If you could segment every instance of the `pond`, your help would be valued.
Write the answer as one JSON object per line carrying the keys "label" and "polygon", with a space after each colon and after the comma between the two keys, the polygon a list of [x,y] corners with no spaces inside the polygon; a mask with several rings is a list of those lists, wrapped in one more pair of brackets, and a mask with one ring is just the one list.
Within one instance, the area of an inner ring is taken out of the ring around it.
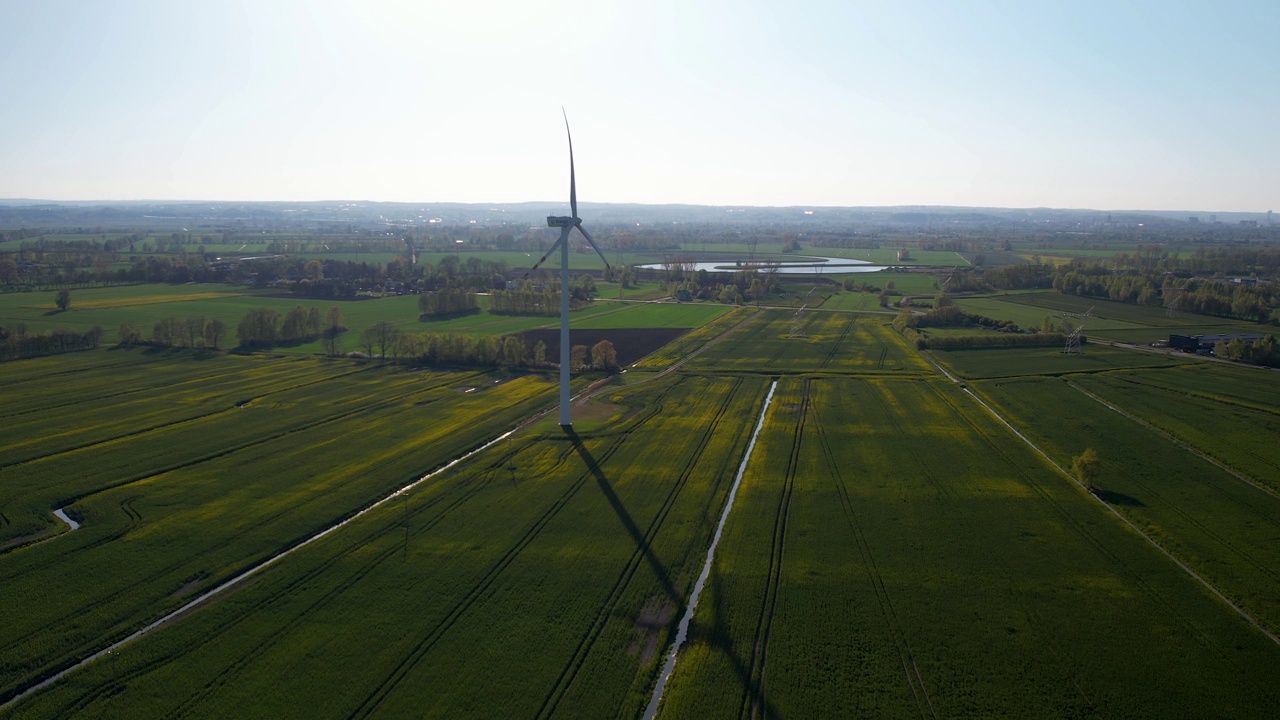
{"label": "pond", "polygon": [[[726,260],[707,262],[681,263],[685,268],[694,271],[705,270],[709,272],[736,272],[743,269],[753,268],[763,271],[775,271],[781,275],[815,275],[876,272],[888,269],[886,266],[874,265],[866,261],[852,259],[816,256],[798,256],[792,260]],[[660,270],[664,269],[664,263],[652,263],[636,266],[642,269]]]}

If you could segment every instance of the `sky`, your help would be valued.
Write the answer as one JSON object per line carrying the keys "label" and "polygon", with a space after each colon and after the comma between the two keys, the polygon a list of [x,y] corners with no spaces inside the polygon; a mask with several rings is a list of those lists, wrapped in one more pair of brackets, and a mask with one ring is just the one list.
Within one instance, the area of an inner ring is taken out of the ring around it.
{"label": "sky", "polygon": [[362,2],[7,0],[0,4],[0,98],[0,197],[63,200],[357,200],[485,203],[568,200],[568,161],[562,107],[572,126],[580,201],[790,206],[936,205],[1264,212],[1280,204],[1280,2],[1160,2],[711,0],[366,1]]}

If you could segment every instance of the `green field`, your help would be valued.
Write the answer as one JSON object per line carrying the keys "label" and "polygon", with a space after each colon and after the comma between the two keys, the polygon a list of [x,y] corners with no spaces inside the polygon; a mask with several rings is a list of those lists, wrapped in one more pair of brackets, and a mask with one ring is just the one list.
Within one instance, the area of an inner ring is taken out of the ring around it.
{"label": "green field", "polygon": [[[642,717],[724,512],[726,524],[657,718],[772,717],[1271,717],[1280,701],[1280,387],[1272,371],[1090,342],[1070,357],[1056,347],[919,352],[902,339],[870,295],[788,282],[797,304],[822,299],[809,309],[644,301],[660,292],[652,285],[616,300],[617,285],[571,317],[574,329],[691,328],[620,376],[576,375],[573,431],[555,424],[556,377],[545,371],[406,369],[395,364],[320,356],[318,342],[251,354],[136,347],[102,349],[0,364],[0,608],[0,718],[199,717]],[[489,314],[419,322],[416,295],[330,303],[219,286],[142,285],[74,290],[71,310],[57,313],[51,292],[0,295],[0,324],[76,328],[150,325],[163,317],[216,316],[232,328],[249,309],[340,305],[347,328],[341,349],[356,350],[360,330],[386,319],[404,331],[498,334],[558,325],[558,318]],[[1036,315],[1097,305],[1089,327],[1121,337],[1238,325],[1210,318],[1167,318],[1162,310],[1035,292],[958,300],[963,306]],[[254,567],[253,575],[104,655],[97,654]],[[1087,447],[1102,459],[1093,493],[1063,471]],[[899,272],[899,290],[931,295],[935,275]],[[13,695],[66,669],[66,677],[10,704]],[[72,531],[51,512],[61,507],[82,527]],[[926,258],[955,265],[955,252]],[[750,457],[751,431],[764,418]]]}
{"label": "green field", "polygon": [[1049,468],[953,388],[926,381],[783,379],[726,532],[691,634],[658,717],[699,718],[763,716],[886,717],[1262,716],[1277,700],[1277,646],[1221,607],[1159,553],[1099,516],[1095,501]]}
{"label": "green field", "polygon": [[[735,420],[759,411],[764,379],[687,378],[619,395],[608,402],[629,419],[598,436],[528,435],[417,489],[406,500],[389,503],[352,528],[304,548],[283,568],[168,632],[154,635],[119,655],[116,666],[102,665],[76,674],[73,680],[39,696],[24,712],[53,716],[109,711],[123,702],[142,714],[217,717],[240,714],[248,701],[256,711],[278,717],[313,717],[318,707],[336,715],[403,715],[430,707],[430,715],[560,715],[637,714],[666,639],[665,620],[681,606],[709,538],[711,514],[722,502],[749,430]],[[360,648],[378,648],[355,668],[350,661]],[[666,406],[684,406],[684,415],[660,412]],[[280,673],[301,662],[305,673]],[[112,693],[122,677],[128,688]]]}
{"label": "green field", "polygon": [[687,367],[692,370],[730,370],[754,372],[844,372],[913,373],[926,372],[928,367],[919,356],[909,349],[896,332],[884,326],[882,317],[820,311],[804,312],[797,324],[795,311],[767,310],[758,313],[738,332],[694,358]]}
{"label": "green field", "polygon": [[[1010,320],[1025,328],[1040,328],[1046,316],[1057,326],[1061,325],[1063,312],[1092,314],[1085,321],[1084,335],[1105,340],[1146,344],[1167,339],[1170,334],[1277,333],[1273,326],[1259,326],[1245,321],[1184,313],[1177,313],[1171,317],[1164,307],[1143,306],[1069,295],[1048,291],[1036,291],[985,297],[957,297],[956,302],[964,311],[1002,320]],[[1071,318],[1073,326],[1081,322],[1081,318]]]}
{"label": "green field", "polygon": [[[1274,541],[1280,534],[1280,496],[1244,481],[1189,451],[1186,445],[1218,456],[1229,467],[1242,461],[1245,471],[1268,475],[1273,484],[1280,454],[1271,443],[1245,439],[1231,444],[1211,432],[1229,427],[1273,437],[1278,425],[1276,414],[1237,408],[1200,432],[1181,432],[1183,445],[1104,405],[1081,390],[1087,390],[1123,411],[1132,406],[1137,416],[1152,416],[1151,403],[1172,406],[1184,401],[1179,393],[1153,389],[1137,392],[1103,377],[1066,381],[1045,378],[996,380],[974,384],[975,391],[989,398],[1016,425],[1063,467],[1086,446],[1095,448],[1104,466],[1097,483],[1105,500],[1273,632],[1280,632],[1280,546]],[[1193,417],[1195,406],[1186,407],[1169,423],[1176,432]],[[1224,409],[1212,401],[1198,407],[1211,417]],[[1239,455],[1244,449],[1253,449],[1253,457]]]}
{"label": "green field", "polygon": [[1162,368],[1198,362],[1186,356],[1121,349],[1086,343],[1079,354],[1064,354],[1061,347],[972,349],[930,352],[930,356],[945,367],[955,376],[968,379],[1037,375],[1053,375],[1096,372],[1126,368],[1143,367]]}
{"label": "green field", "polygon": [[[166,317],[219,319],[227,326],[226,348],[237,345],[236,325],[250,311],[265,306],[284,314],[296,306],[320,308],[322,313],[336,305],[349,332],[339,336],[339,352],[361,351],[360,332],[381,321],[388,321],[404,332],[420,332],[503,335],[539,328],[558,327],[558,317],[489,315],[487,297],[480,297],[481,313],[439,320],[419,321],[417,295],[394,296],[341,301],[319,300],[218,285],[163,285],[149,284],[73,290],[71,307],[65,312],[56,311],[53,291],[0,294],[0,325],[25,324],[29,332],[47,332],[61,328],[83,333],[96,325],[104,328],[104,343],[115,343],[120,324],[125,323],[150,335],[152,325]],[[715,305],[635,302],[604,299],[573,313],[574,327],[595,328],[657,327],[697,327],[728,310],[726,306]],[[309,354],[323,353],[322,342],[318,341],[280,346],[276,351]],[[657,294],[656,285],[640,287],[634,295],[649,296]]]}
{"label": "green field", "polygon": [[[0,387],[4,408],[37,394],[64,392],[68,402],[24,411],[16,408],[5,420],[10,449],[0,483],[3,542],[39,539],[57,525],[49,511],[67,503],[85,528],[0,555],[0,603],[26,610],[7,619],[5,640],[0,647],[0,695],[44,671],[64,664],[178,606],[200,591],[329,525],[462,452],[500,434],[552,399],[555,384],[539,376],[508,378],[490,373],[422,373],[314,359],[219,356],[205,360],[154,361],[146,351],[86,352],[112,362],[102,373],[61,371],[56,357],[39,362],[46,370]],[[51,417],[65,420],[69,412],[78,418],[75,432],[51,438]],[[365,451],[353,453],[350,439],[358,438]]]}

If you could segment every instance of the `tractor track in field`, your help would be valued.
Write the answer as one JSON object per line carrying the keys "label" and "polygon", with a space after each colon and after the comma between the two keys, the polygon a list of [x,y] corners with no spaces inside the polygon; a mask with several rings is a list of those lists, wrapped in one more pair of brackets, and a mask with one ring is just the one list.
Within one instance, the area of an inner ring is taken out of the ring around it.
{"label": "tractor track in field", "polygon": [[[1280,408],[1254,403],[1241,399],[1217,395],[1195,389],[1171,387],[1152,381],[1148,378],[1133,377],[1115,372],[1114,376],[1121,381],[1147,388],[1176,393],[1189,395],[1200,399],[1273,415],[1280,415]],[[1107,373],[1106,377],[1112,377],[1114,373]]]}
{"label": "tractor track in field", "polygon": [[[898,617],[883,577],[849,495],[847,486],[837,462],[819,412],[814,411],[813,422],[819,438],[820,446],[847,520],[852,531],[874,592],[881,615],[894,641],[907,682],[922,718],[937,717],[917,664],[911,653],[904,629]],[[922,694],[925,702],[921,702]]]}
{"label": "tractor track in field", "polygon": [[827,354],[820,366],[820,369],[826,369],[834,359],[838,352],[843,346],[852,328],[857,322],[859,316],[852,314],[846,322],[839,337]]}
{"label": "tractor track in field", "polygon": [[[390,500],[500,442],[552,412],[554,408],[536,413],[517,424],[513,429],[445,463],[396,492],[382,498],[334,524],[229,577],[186,604],[97,651],[61,662],[47,676],[16,687],[7,698],[0,699],[0,711],[24,698],[60,680],[69,673],[114,653],[138,638],[181,618],[193,611],[217,600],[217,596],[242,585],[246,581],[297,550],[345,526]],[[706,350],[731,336],[757,316],[753,313],[706,342],[696,350],[659,373],[657,377],[666,376]],[[98,489],[81,497],[101,492],[192,464],[188,462],[108,487]],[[557,512],[585,481],[585,475],[551,512]],[[210,453],[201,462],[260,443],[250,442],[226,452]],[[334,420],[330,418],[276,436],[307,429]],[[570,449],[566,448],[560,460],[564,461]],[[598,393],[602,388],[589,389],[590,394]],[[610,449],[609,456],[617,448],[616,442]],[[466,601],[468,606],[474,602],[474,597]],[[117,534],[105,541],[120,538]],[[149,665],[135,675],[153,667]]]}
{"label": "tractor track in field", "polygon": [[[899,643],[900,660],[909,685],[922,717],[938,717],[932,701],[928,689],[901,624],[897,623],[895,629],[897,633],[894,643]],[[888,418],[894,434],[900,437],[909,436],[897,413],[885,400],[883,388],[874,384],[869,384],[880,407],[879,417]],[[920,473],[936,491],[940,498],[948,499],[952,496],[933,472],[924,462],[920,454],[911,454],[910,457]],[[896,610],[893,617],[897,621]],[[919,701],[923,696],[924,702]],[[928,714],[924,711],[927,706]]]}
{"label": "tractor track in field", "polygon": [[[85,371],[84,367],[68,370],[61,370],[28,377],[23,377],[15,379],[0,381],[0,388],[18,385],[38,380],[68,376],[82,375]],[[108,370],[123,367],[138,367],[161,362],[164,358],[158,357],[151,359],[99,365],[93,365],[93,370]]]}
{"label": "tractor track in field", "polygon": [[[1183,621],[1184,626],[1194,634],[1202,634],[1171,605],[1143,578],[1137,574],[1107,547],[1098,540],[1079,519],[1070,513],[1029,474],[1025,467],[1016,462],[1005,445],[996,442],[988,430],[976,423],[970,414],[962,410],[954,400],[934,387],[933,392],[954,411],[954,415],[962,420],[969,428],[973,436],[980,438],[992,454],[1000,457],[1040,499],[1047,503],[1065,524],[1073,528],[1079,537],[1110,563],[1113,570],[1127,578],[1170,613]],[[1060,665],[1065,675],[1070,678],[1078,694],[1090,708],[1096,712],[1097,704],[1082,683],[1082,679],[1070,658],[1066,657],[1046,625],[1040,620],[1035,605],[1027,602],[1018,592],[1009,594],[1022,611],[1029,627],[1040,639],[1038,644],[1049,652]],[[1006,570],[1003,574],[1011,589],[1015,584],[1014,580]]]}
{"label": "tractor track in field", "polygon": [[[593,622],[584,635],[537,713],[538,718],[549,717],[554,714],[565,693],[571,688],[587,658],[634,576],[646,556],[646,552],[673,508],[712,438],[728,410],[732,406],[744,378],[738,377],[726,393],[714,417],[704,430],[695,450],[690,456],[683,470],[648,527],[643,539],[643,545],[638,545],[623,570]],[[677,595],[668,599],[678,605],[682,599]]]}
{"label": "tractor track in field", "polygon": [[[165,717],[178,718],[187,715],[231,676],[242,669],[276,643],[289,631],[295,628],[310,614],[326,605],[354,582],[368,573],[381,562],[402,551],[398,545],[381,552],[367,564],[350,575],[353,579],[340,584],[322,594],[301,613],[273,630],[260,644],[244,656],[240,657]],[[288,599],[294,591],[333,569],[337,563],[402,526],[396,524],[389,524],[362,542],[353,543],[251,607],[255,610],[266,610],[280,601]],[[237,627],[253,616],[247,612],[236,616],[175,652],[185,653],[203,647]],[[472,497],[488,483],[487,479],[463,491],[462,496],[456,499],[424,525],[423,530],[433,527],[453,509]],[[113,684],[122,684],[172,660],[170,655],[155,658],[117,677]],[[82,710],[95,700],[111,693],[113,688],[104,686],[86,692],[68,706],[67,710]],[[442,498],[436,498],[412,512],[414,518],[441,503]]]}
{"label": "tractor track in field", "polygon": [[803,388],[798,417],[793,432],[782,494],[775,517],[767,582],[755,633],[750,661],[750,680],[741,700],[738,714],[739,718],[749,717],[754,720],[767,705],[765,689],[765,676],[769,641],[781,583],[787,525],[791,500],[795,484],[795,475],[801,452],[803,433],[810,407],[810,378],[802,381]]}
{"label": "tractor track in field", "polygon": [[[573,498],[593,476],[591,469],[586,469],[532,524],[524,534],[459,600],[445,615],[443,619],[426,633],[414,646],[391,674],[376,689],[369,693],[357,708],[348,714],[348,718],[363,718],[371,716],[385,700],[465,613],[485,596],[501,575]],[[618,449],[625,438],[625,434],[614,438],[600,458],[599,462],[607,461]],[[563,456],[567,458],[573,451],[573,445],[569,444]]]}
{"label": "tractor track in field", "polygon": [[[240,409],[241,403],[237,403],[227,407],[223,407],[189,417],[171,420],[105,437],[42,454],[5,463],[2,467],[7,469],[62,455],[84,450],[157,431],[213,418]],[[285,392],[289,392],[327,381],[366,371],[366,369],[358,369],[351,372],[308,381],[269,392],[263,395],[254,397],[252,401],[260,401]],[[63,504],[68,504],[80,498],[75,498]]]}

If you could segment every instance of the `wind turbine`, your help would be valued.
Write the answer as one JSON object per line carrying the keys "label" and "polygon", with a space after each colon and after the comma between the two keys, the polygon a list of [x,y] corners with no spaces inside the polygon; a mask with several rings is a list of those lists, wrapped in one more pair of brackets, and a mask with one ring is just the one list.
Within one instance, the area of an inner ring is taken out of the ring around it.
{"label": "wind turbine", "polygon": [[569,256],[568,239],[571,231],[576,228],[605,263],[606,271],[611,267],[603,253],[582,224],[577,212],[576,189],[572,142],[567,116],[562,109],[565,118],[566,132],[569,144],[570,166],[570,216],[547,216],[548,227],[560,227],[559,239],[535,264],[525,276],[536,270],[559,248],[561,264],[560,287],[561,320],[560,327],[560,399],[559,422],[562,427],[571,427],[570,410],[570,346],[569,323]]}

